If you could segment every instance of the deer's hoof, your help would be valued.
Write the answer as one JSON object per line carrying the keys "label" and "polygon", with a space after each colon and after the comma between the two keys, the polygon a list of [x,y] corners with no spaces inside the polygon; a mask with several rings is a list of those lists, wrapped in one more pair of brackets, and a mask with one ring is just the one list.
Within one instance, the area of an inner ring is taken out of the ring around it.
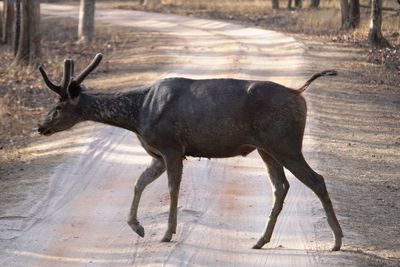
{"label": "deer's hoof", "polygon": [[[342,243],[342,239],[341,237],[337,237],[336,239],[335,237],[335,243],[331,250],[334,251],[339,251],[341,249]],[[340,235],[343,236],[343,235],[344,234]]]}
{"label": "deer's hoof", "polygon": [[335,244],[331,250],[332,251],[339,251],[341,249],[341,245],[339,244]]}
{"label": "deer's hoof", "polygon": [[264,245],[265,243],[261,241],[259,241],[251,248],[254,249],[261,249]]}
{"label": "deer's hoof", "polygon": [[142,227],[139,223],[133,224],[128,222],[129,226],[131,227],[133,231],[137,233],[140,237],[144,237],[145,233],[143,226]]}
{"label": "deer's hoof", "polygon": [[171,233],[166,233],[162,239],[161,242],[170,242],[172,238],[172,233],[170,234]]}
{"label": "deer's hoof", "polygon": [[266,241],[261,237],[257,242],[252,248],[253,249],[261,249],[265,244],[269,242],[270,241]]}

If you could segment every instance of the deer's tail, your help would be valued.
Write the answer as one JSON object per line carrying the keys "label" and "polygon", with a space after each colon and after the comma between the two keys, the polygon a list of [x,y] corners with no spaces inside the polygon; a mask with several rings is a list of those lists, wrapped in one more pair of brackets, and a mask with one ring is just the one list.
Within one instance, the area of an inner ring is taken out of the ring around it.
{"label": "deer's tail", "polygon": [[313,81],[320,77],[325,76],[336,76],[338,74],[337,71],[333,70],[326,70],[319,73],[314,74],[302,87],[297,90],[298,94],[300,94],[306,90]]}

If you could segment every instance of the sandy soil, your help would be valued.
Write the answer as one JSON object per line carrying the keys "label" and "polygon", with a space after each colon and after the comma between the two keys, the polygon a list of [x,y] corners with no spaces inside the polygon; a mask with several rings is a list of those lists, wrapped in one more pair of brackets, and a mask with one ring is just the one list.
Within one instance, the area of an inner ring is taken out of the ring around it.
{"label": "sandy soil", "polygon": [[[303,186],[291,178],[292,187],[273,239],[267,250],[255,251],[249,249],[260,233],[270,208],[270,191],[261,161],[255,156],[225,160],[187,160],[180,203],[179,230],[174,242],[167,245],[158,242],[166,226],[168,196],[164,176],[147,190],[141,203],[140,214],[147,232],[146,239],[139,239],[129,230],[125,222],[132,194],[132,184],[149,159],[139,147],[132,134],[113,128],[85,124],[70,132],[61,134],[32,145],[25,150],[34,161],[27,170],[20,170],[20,175],[7,177],[14,181],[23,180],[22,188],[29,189],[29,180],[25,176],[40,179],[21,202],[21,193],[6,196],[8,204],[1,205],[1,260],[4,266],[38,266],[71,265],[116,266],[171,265],[258,266],[267,264],[275,266],[328,265],[396,265],[398,250],[393,246],[398,230],[393,222],[398,216],[399,185],[393,183],[399,170],[398,130],[395,126],[398,118],[399,101],[394,86],[388,85],[384,97],[377,93],[373,82],[365,88],[352,89],[351,74],[345,72],[336,81],[325,80],[315,84],[306,96],[310,108],[308,128],[304,146],[306,155],[312,166],[325,175],[346,234],[344,251],[339,253],[327,253],[331,240],[318,200]],[[184,20],[184,27],[174,18],[157,19],[156,15],[127,22],[119,12],[99,14],[105,22],[117,13],[122,25],[142,27],[137,31],[163,29],[151,42],[152,52],[132,50],[113,54],[110,65],[117,66],[122,62],[124,66],[89,82],[89,86],[122,89],[161,77],[180,75],[195,77],[225,77],[269,79],[298,87],[312,71],[333,67],[347,72],[349,63],[344,60],[331,61],[343,53],[354,54],[354,59],[360,58],[357,52],[345,47],[341,50],[329,44],[314,43],[302,37],[307,46],[276,33],[233,26],[225,23],[194,19]],[[360,82],[375,78],[359,70]],[[382,210],[362,208],[375,206],[382,201]],[[284,60],[278,48],[285,46]],[[377,224],[381,225],[387,231],[378,231]],[[64,155],[60,166],[57,156]],[[176,34],[175,27],[179,27],[180,35]],[[373,177],[376,173],[382,173],[379,178]],[[13,196],[18,202],[12,204]],[[59,12],[53,7],[53,14]],[[365,218],[374,218],[366,222]]]}

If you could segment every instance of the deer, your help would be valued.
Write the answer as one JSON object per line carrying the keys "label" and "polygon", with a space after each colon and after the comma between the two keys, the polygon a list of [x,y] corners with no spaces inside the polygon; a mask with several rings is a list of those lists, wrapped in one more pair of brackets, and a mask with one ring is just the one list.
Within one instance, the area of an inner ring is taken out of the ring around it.
{"label": "deer", "polygon": [[336,70],[327,70],[314,74],[300,89],[294,89],[269,81],[230,79],[224,78],[199,80],[177,77],[158,80],[151,85],[133,89],[126,92],[109,93],[90,93],[82,83],[85,79],[101,62],[103,56],[99,52],[82,72],[74,77],[74,60],[65,58],[62,81],[57,85],[50,80],[42,65],[38,68],[47,87],[59,95],[59,102],[50,111],[42,123],[38,125],[38,131],[41,135],[48,136],[71,128],[79,122],[90,121],[111,125],[134,132],[143,148],[151,157],[151,163],[141,174],[135,183],[133,197],[127,222],[131,229],[141,237],[145,235],[144,228],[137,219],[138,208],[142,193],[147,186],[158,178],[166,171],[170,199],[167,229],[161,241],[169,243],[176,232],[178,196],[182,177],[183,161],[187,156],[206,158],[223,158],[247,155],[256,150],[266,166],[273,189],[273,199],[272,210],[261,236],[252,248],[260,249],[271,240],[272,233],[289,189],[289,183],[284,172],[285,167],[319,198],[325,211],[334,239],[333,252],[341,249],[343,233],[335,213],[323,176],[315,172],[307,163],[302,153],[302,144],[306,121],[307,106],[302,94],[315,79],[324,76],[337,76]]}

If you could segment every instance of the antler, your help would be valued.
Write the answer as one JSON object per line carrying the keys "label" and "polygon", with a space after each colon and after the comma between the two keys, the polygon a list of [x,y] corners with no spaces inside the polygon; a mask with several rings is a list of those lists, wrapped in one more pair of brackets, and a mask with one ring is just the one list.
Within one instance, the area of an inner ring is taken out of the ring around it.
{"label": "antler", "polygon": [[71,80],[72,65],[73,65],[71,60],[70,59],[66,59],[65,61],[64,59],[64,74],[62,80],[60,84],[60,90],[63,96],[65,95]]}
{"label": "antler", "polygon": [[46,84],[50,89],[58,94],[62,97],[65,96],[68,86],[71,81],[71,75],[73,62],[69,59],[65,59],[67,60],[64,60],[64,72],[62,80],[60,84],[61,85],[57,85],[52,82],[49,78],[46,71],[45,70],[42,65],[38,68]]}
{"label": "antler", "polygon": [[84,79],[98,66],[102,59],[102,53],[97,53],[92,62],[74,79],[72,78],[74,74],[74,64],[73,60],[69,59],[64,59],[64,71],[62,80],[59,85],[55,84],[49,79],[48,75],[43,66],[40,66],[39,69],[44,81],[49,88],[50,89],[58,94],[62,97],[66,96],[67,90],[72,81],[78,85],[83,82]]}
{"label": "antler", "polygon": [[72,59],[70,59],[71,63],[71,79],[74,75],[74,67],[75,63],[74,62]]}
{"label": "antler", "polygon": [[96,55],[91,63],[75,78],[74,77],[74,81],[78,84],[82,83],[85,78],[98,66],[102,59],[103,55],[100,53],[96,54]]}
{"label": "antler", "polygon": [[54,84],[48,77],[47,73],[43,67],[44,66],[40,66],[39,69],[40,72],[42,76],[44,81],[48,87],[50,89],[58,94],[60,94],[60,86]]}

